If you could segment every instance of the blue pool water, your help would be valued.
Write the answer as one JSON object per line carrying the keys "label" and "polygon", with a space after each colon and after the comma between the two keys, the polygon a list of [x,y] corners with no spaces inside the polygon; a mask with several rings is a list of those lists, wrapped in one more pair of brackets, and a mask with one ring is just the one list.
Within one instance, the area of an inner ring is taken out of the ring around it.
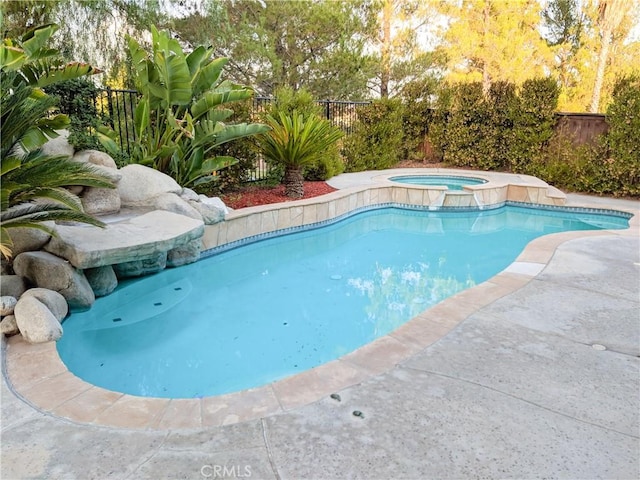
{"label": "blue pool water", "polygon": [[386,208],[359,213],[331,225],[255,242],[176,269],[169,269],[155,275],[122,283],[112,295],[98,299],[90,311],[74,312],[64,323],[64,335],[58,343],[59,355],[70,370],[85,381],[113,390],[143,396],[186,398],[215,395],[259,386],[331,361],[390,332],[430,306],[455,293],[489,279],[512,263],[528,242],[544,234],[563,231],[629,227],[626,217],[506,206],[492,211],[433,212]]}
{"label": "blue pool water", "polygon": [[401,176],[391,177],[389,180],[399,183],[416,185],[431,186],[445,186],[451,190],[462,190],[464,186],[481,184],[486,183],[486,180],[479,178],[464,176],[438,175],[408,175],[406,176]]}

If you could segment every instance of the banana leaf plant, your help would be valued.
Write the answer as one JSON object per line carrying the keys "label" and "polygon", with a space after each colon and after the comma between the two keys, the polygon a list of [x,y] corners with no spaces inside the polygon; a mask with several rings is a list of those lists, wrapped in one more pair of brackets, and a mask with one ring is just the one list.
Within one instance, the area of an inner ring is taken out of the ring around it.
{"label": "banana leaf plant", "polygon": [[200,46],[186,56],[179,43],[166,32],[161,32],[152,26],[152,51],[147,53],[131,36],[127,40],[133,64],[136,88],[141,94],[134,112],[134,127],[138,142],[132,154],[133,161],[153,167],[171,176],[183,186],[193,186],[213,180],[217,171],[236,162],[235,158],[215,156],[213,152],[217,146],[233,140],[265,132],[269,129],[264,125],[255,123],[227,124],[226,120],[233,114],[233,110],[223,107],[233,102],[248,99],[254,92],[249,88],[221,80],[222,71],[228,60],[224,58],[212,58],[213,49]]}
{"label": "banana leaf plant", "polygon": [[54,24],[34,28],[18,40],[5,39],[0,47],[0,253],[8,259],[11,255],[12,242],[9,229],[20,227],[40,229],[55,235],[54,231],[42,223],[48,221],[75,221],[103,227],[103,223],[84,213],[80,200],[64,187],[77,185],[110,188],[115,187],[108,179],[88,165],[72,161],[69,157],[43,155],[39,149],[45,142],[58,136],[56,130],[66,128],[70,122],[66,115],[49,116],[56,101],[39,88],[60,81],[100,72],[87,64],[61,62],[56,51],[45,46],[57,28]]}

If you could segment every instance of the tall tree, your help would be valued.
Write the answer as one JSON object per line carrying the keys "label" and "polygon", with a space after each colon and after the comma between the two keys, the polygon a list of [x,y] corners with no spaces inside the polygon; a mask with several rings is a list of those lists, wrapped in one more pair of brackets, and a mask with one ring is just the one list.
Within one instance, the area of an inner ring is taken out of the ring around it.
{"label": "tall tree", "polygon": [[382,0],[379,15],[378,35],[376,39],[375,50],[381,53],[377,56],[378,63],[377,76],[370,82],[372,90],[379,92],[380,97],[385,98],[398,94],[406,84],[418,80],[424,80],[428,77],[436,76],[443,63],[442,58],[435,52],[427,49],[424,41],[437,15],[433,0]]}
{"label": "tall tree", "polygon": [[260,95],[271,95],[279,86],[289,86],[295,89],[306,87],[318,98],[358,98],[366,95],[366,82],[373,70],[373,60],[363,51],[374,25],[373,2],[369,0],[307,0],[294,2],[274,0],[209,0],[204,7],[205,11],[194,12],[174,22],[173,28],[181,39],[191,44],[212,44],[216,55],[230,58],[226,74],[236,81],[253,86]]}
{"label": "tall tree", "polygon": [[561,91],[559,103],[561,109],[568,107],[575,108],[573,102],[581,88],[580,73],[578,62],[578,54],[584,43],[585,30],[588,26],[588,19],[582,10],[578,0],[550,0],[542,11],[542,27],[543,35],[554,56],[554,71],[557,75]]}
{"label": "tall tree", "polygon": [[484,92],[488,92],[491,83],[501,80],[511,81],[518,84],[529,78],[545,75],[545,69],[551,58],[551,52],[538,31],[540,6],[537,0],[506,1],[492,0],[444,0],[440,5],[442,13],[449,17],[449,24],[444,34],[442,48],[448,59],[448,79],[454,81],[482,81]]}
{"label": "tall tree", "polygon": [[620,28],[630,11],[632,6],[632,0],[600,0],[598,7],[597,25],[599,30],[600,44],[595,80],[592,93],[590,107],[590,112],[598,112],[600,107],[601,94],[605,76],[605,72],[609,58],[612,45],[616,37],[625,37],[625,32]]}

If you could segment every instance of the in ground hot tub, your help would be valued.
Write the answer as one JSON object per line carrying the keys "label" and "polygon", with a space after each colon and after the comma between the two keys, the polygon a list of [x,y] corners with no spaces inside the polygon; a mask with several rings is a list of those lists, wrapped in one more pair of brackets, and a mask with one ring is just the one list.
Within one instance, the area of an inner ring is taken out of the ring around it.
{"label": "in ground hot tub", "polygon": [[444,186],[451,190],[462,190],[464,186],[473,185],[477,185],[487,183],[487,180],[477,177],[445,175],[404,175],[400,176],[394,176],[389,178],[390,181],[406,184],[429,186]]}

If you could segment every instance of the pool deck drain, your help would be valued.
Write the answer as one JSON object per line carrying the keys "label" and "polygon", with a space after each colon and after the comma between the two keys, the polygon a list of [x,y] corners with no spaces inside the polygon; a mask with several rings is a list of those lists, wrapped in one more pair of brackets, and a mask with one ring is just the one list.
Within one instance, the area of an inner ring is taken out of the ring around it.
{"label": "pool deck drain", "polygon": [[[66,370],[52,344],[28,345],[13,336],[5,345],[2,396],[2,478],[95,478],[204,478],[204,466],[249,466],[253,478],[337,478],[352,477],[467,478],[473,476],[608,478],[637,478],[640,449],[638,413],[639,343],[638,255],[639,243],[638,203],[570,195],[575,205],[617,208],[635,213],[629,230],[573,232],[550,235],[533,240],[511,266],[492,279],[436,305],[392,333],[336,361],[261,388],[203,399],[152,399],[119,394],[86,384]],[[329,397],[339,391],[340,403]]]}

